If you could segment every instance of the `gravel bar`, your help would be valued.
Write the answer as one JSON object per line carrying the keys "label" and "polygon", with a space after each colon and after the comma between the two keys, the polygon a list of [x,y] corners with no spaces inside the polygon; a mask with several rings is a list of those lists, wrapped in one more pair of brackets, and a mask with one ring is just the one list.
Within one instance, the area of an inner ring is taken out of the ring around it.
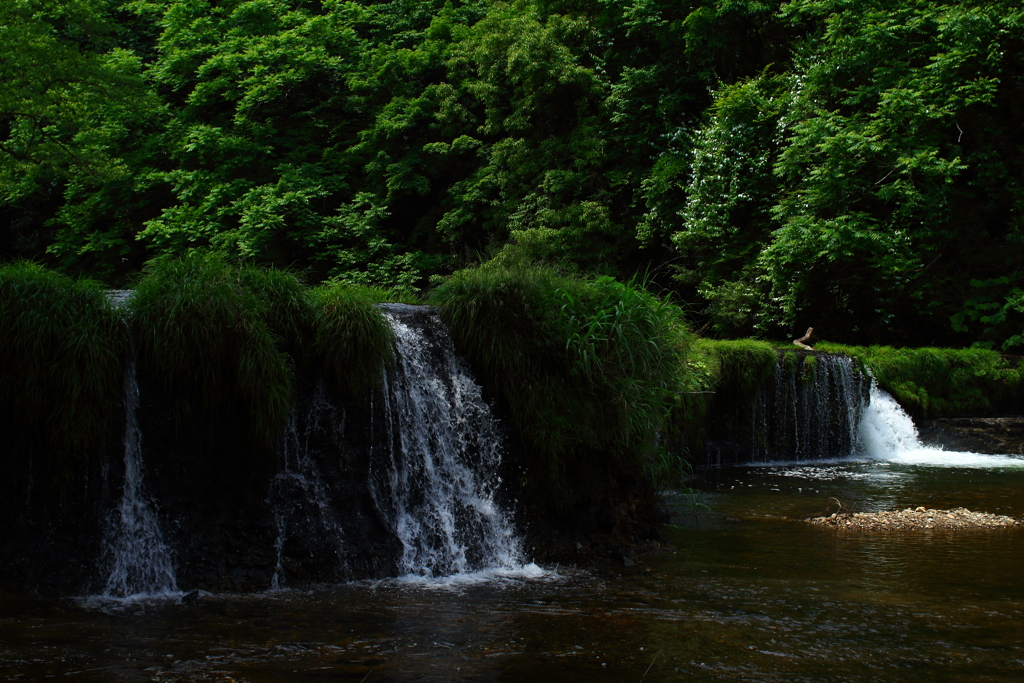
{"label": "gravel bar", "polygon": [[835,513],[827,516],[810,518],[808,522],[816,525],[841,529],[891,530],[1001,528],[1024,526],[1021,521],[1012,517],[982,512],[974,512],[962,507],[948,510],[930,509],[923,507],[877,512]]}

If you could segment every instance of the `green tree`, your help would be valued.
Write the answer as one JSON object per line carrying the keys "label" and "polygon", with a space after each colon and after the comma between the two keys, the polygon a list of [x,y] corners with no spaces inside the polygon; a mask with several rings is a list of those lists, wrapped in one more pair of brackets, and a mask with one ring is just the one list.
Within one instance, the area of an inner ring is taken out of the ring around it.
{"label": "green tree", "polygon": [[[897,6],[872,0],[803,0],[785,5],[781,15],[807,35],[796,45],[787,89],[792,92],[778,120],[784,136],[773,157],[777,190],[773,197],[754,197],[750,209],[772,218],[759,221],[770,236],[748,262],[744,278],[755,285],[756,315],[763,330],[800,327],[809,322],[853,339],[924,343],[950,336],[949,317],[957,312],[972,274],[1001,275],[1020,256],[1020,137],[1009,123],[1020,112],[1021,9],[1011,3],[960,3],[906,2]],[[733,128],[736,137],[719,152],[727,160],[743,158],[749,149],[767,149],[763,130]],[[740,189],[730,195],[738,200],[750,178],[739,164],[720,179],[715,172],[696,173],[691,189],[707,182]],[[692,235],[689,222],[677,239],[682,245],[713,248],[714,232]],[[707,292],[715,292],[717,273],[705,266],[697,272]],[[713,116],[705,133],[712,137],[725,121]],[[728,230],[728,219],[716,218],[719,230]]]}
{"label": "green tree", "polygon": [[[131,139],[150,105],[142,78],[139,60],[131,51],[119,47],[110,13],[115,3],[101,1],[12,0],[0,6],[0,102],[0,203],[7,217],[5,250],[40,256],[45,249],[70,267],[95,256],[110,261],[127,252],[123,237],[101,229],[83,230],[81,216],[101,210],[107,223],[115,221],[113,206],[97,207],[103,201],[93,194],[85,203],[76,203],[85,194],[133,184],[132,170],[122,157],[134,147]],[[65,210],[53,211],[65,201]]]}

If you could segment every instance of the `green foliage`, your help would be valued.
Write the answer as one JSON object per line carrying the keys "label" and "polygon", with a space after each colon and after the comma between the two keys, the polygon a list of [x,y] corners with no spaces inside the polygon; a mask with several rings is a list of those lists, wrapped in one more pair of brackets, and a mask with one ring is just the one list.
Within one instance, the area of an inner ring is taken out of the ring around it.
{"label": "green foliage", "polygon": [[[759,331],[777,333],[797,322],[812,321],[853,339],[894,339],[916,343],[950,335],[949,317],[961,331],[981,331],[963,318],[989,325],[983,332],[1001,346],[1020,331],[979,319],[1015,312],[1012,296],[989,312],[961,305],[970,280],[1000,278],[1020,260],[1023,187],[1020,182],[1019,140],[1005,138],[1006,125],[1020,116],[1019,102],[1008,94],[1020,90],[1022,14],[1017,2],[903,2],[804,0],[784,4],[779,17],[802,36],[794,42],[789,73],[766,74],[720,89],[705,128],[698,134],[684,228],[674,236],[686,260],[684,274],[709,302],[713,322],[726,333],[747,333],[750,323]],[[726,316],[735,301],[750,314]]]}
{"label": "green foliage", "polygon": [[130,190],[141,192],[146,182],[135,158],[147,120],[156,112],[157,100],[144,83],[139,57],[117,43],[118,28],[111,15],[118,3],[106,0],[12,0],[0,4],[0,77],[5,85],[0,91],[0,206],[10,209],[9,238],[18,252],[36,258],[49,251],[67,268],[109,275],[131,250],[124,231],[138,228],[128,224],[138,202]]}
{"label": "green foliage", "polygon": [[[127,327],[99,284],[89,280],[76,281],[23,260],[0,268],[0,412],[4,416],[5,432],[16,442],[23,440],[16,435],[24,435],[29,453],[37,436],[57,458],[57,476],[70,478],[74,464],[101,449],[110,435],[111,422],[121,402]],[[22,450],[10,443],[3,450],[11,459]]]}
{"label": "green foliage", "polygon": [[393,332],[375,303],[395,300],[393,292],[332,282],[311,290],[313,335],[312,344],[313,353],[328,382],[355,400],[364,398],[380,383],[384,367],[393,360]]}
{"label": "green foliage", "polygon": [[785,78],[762,77],[723,88],[717,93],[709,125],[696,134],[687,200],[679,214],[684,229],[674,234],[673,239],[688,267],[677,269],[677,279],[695,285],[698,292],[708,302],[707,313],[716,332],[730,336],[749,336],[765,322],[764,289],[751,268],[751,263],[771,241],[770,205],[778,192],[778,183],[773,173],[774,159],[782,142],[781,116],[789,99]]}
{"label": "green foliage", "polygon": [[604,498],[617,481],[623,486],[636,481],[646,459],[655,457],[655,439],[680,388],[682,361],[691,342],[678,310],[641,290],[634,282],[625,285],[606,278],[588,281],[561,276],[550,268],[486,266],[457,272],[435,291],[433,298],[458,345],[483,375],[483,380],[507,403],[514,426],[522,439],[528,463],[529,485],[541,505],[557,511]]}
{"label": "green foliage", "polygon": [[997,346],[1004,351],[1024,349],[1024,291],[1021,287],[1021,273],[1015,270],[1008,275],[987,280],[970,280],[972,295],[964,302],[963,310],[951,316],[952,327],[959,332],[968,332],[973,330],[977,338],[973,345],[980,348],[993,348]]}
{"label": "green foliage", "polygon": [[999,74],[1010,65],[1000,57],[997,45],[1011,37],[1002,17],[1005,7],[913,2],[896,7],[865,1],[843,7],[834,3],[795,3],[787,10],[794,19],[829,11],[821,37],[809,42],[797,67],[802,71],[788,118],[791,135],[777,162],[777,174],[788,186],[774,210],[781,225],[773,244],[760,258],[773,284],[773,296],[791,320],[804,287],[813,287],[845,309],[878,331],[907,325],[906,314],[925,307],[936,287],[936,272],[925,272],[925,266],[942,254],[952,255],[968,234],[985,230],[950,214],[958,199],[955,182],[969,169],[970,144],[964,146],[959,122],[994,105]]}
{"label": "green foliage", "polygon": [[749,0],[613,0],[597,3],[527,0],[418,1],[188,0],[10,0],[0,12],[0,200],[0,254],[50,258],[64,271],[124,282],[151,256],[211,247],[241,259],[302,269],[312,280],[394,288],[413,294],[457,268],[492,256],[504,265],[542,260],[568,272],[619,276],[649,271],[718,336],[772,335],[814,324],[855,343],[984,345],[1005,350],[1022,347],[1019,263],[1024,256],[1024,143],[1018,129],[1024,113],[1024,12],[1015,1]]}
{"label": "green foliage", "polygon": [[123,119],[146,95],[139,73],[141,64],[131,52],[117,48],[111,36],[115,30],[107,13],[113,3],[97,0],[11,0],[0,5],[0,76],[6,86],[0,91],[0,117],[4,122],[4,135],[0,145],[0,177],[4,200],[10,201],[36,189],[35,182],[80,176],[97,178],[122,176],[125,170],[110,152],[111,145],[121,142]]}
{"label": "green foliage", "polygon": [[144,375],[155,380],[176,399],[179,416],[232,409],[244,411],[254,441],[269,447],[285,426],[292,401],[293,362],[283,349],[285,341],[280,335],[304,328],[305,307],[297,303],[298,289],[286,281],[290,276],[236,264],[215,252],[193,252],[180,258],[159,258],[150,262],[129,303],[132,325]]}
{"label": "green foliage", "polygon": [[949,349],[927,348],[901,349],[882,346],[854,347],[818,343],[816,349],[853,356],[870,370],[882,388],[889,392],[912,416],[929,418],[992,413],[1002,401],[1017,399],[1024,388],[1024,369],[1016,362],[986,349]]}

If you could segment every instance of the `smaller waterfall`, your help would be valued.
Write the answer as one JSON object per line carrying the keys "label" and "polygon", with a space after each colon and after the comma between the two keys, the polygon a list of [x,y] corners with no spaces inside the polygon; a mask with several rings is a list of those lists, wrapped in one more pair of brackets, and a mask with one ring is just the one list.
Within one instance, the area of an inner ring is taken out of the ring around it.
{"label": "smaller waterfall", "polygon": [[302,420],[298,418],[298,407],[292,410],[282,446],[283,468],[273,480],[268,501],[278,530],[275,545],[277,564],[272,581],[272,589],[281,588],[285,545],[293,546],[291,555],[297,554],[317,563],[331,565],[336,579],[347,574],[346,547],[342,525],[332,504],[320,468],[313,457],[309,443],[311,435],[321,430],[333,430],[340,433],[334,442],[341,442],[344,429],[344,410],[336,408],[328,399],[322,382],[320,382],[311,403],[303,413]]}
{"label": "smaller waterfall", "polygon": [[395,366],[387,372],[382,410],[386,452],[374,454],[374,498],[404,547],[398,570],[405,575],[428,577],[459,575],[486,569],[513,570],[522,568],[520,545],[508,516],[495,499],[501,480],[502,440],[498,425],[464,361],[456,353],[444,327],[431,308],[392,304],[384,305],[384,313],[394,331],[397,357]]}
{"label": "smaller waterfall", "polygon": [[925,446],[920,443],[917,430],[912,420],[892,396],[880,388],[872,380],[869,402],[865,408],[858,427],[860,446],[864,454],[873,459],[905,464],[941,467],[987,468],[994,467],[1024,467],[1024,459],[1009,456],[950,451]]}
{"label": "smaller waterfall", "polygon": [[848,356],[817,354],[806,358],[804,367],[794,370],[781,362],[776,367],[774,381],[771,388],[758,397],[753,413],[754,454],[756,458],[765,461],[786,460],[817,460],[849,457],[856,447],[861,413],[866,401],[867,380]]}
{"label": "smaller waterfall", "polygon": [[889,459],[904,453],[921,450],[922,447],[918,439],[918,432],[910,417],[890,394],[879,388],[876,382],[872,382],[869,402],[859,426],[860,443],[865,453],[874,459]]}
{"label": "smaller waterfall", "polygon": [[124,384],[126,424],[124,438],[124,460],[125,472],[122,499],[111,521],[107,536],[106,553],[109,559],[110,568],[103,596],[119,598],[140,595],[153,595],[177,593],[175,573],[168,549],[163,540],[155,510],[143,487],[142,437],[138,421],[139,391],[134,356],[126,367]]}

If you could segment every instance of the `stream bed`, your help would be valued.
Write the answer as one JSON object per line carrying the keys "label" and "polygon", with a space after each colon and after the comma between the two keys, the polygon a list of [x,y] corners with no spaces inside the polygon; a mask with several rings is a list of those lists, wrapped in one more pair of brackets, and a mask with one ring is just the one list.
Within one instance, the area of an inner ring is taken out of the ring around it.
{"label": "stream bed", "polygon": [[713,681],[1024,681],[1024,528],[945,531],[840,531],[806,525],[798,518],[824,509],[831,497],[858,511],[913,507],[959,507],[1020,517],[1024,514],[1024,460],[998,456],[963,458],[933,450],[931,456],[883,461],[778,464],[713,470],[668,500],[675,514],[665,533],[671,549],[630,559],[612,570],[557,566],[439,581],[386,580],[244,595],[203,595],[188,604],[169,598],[118,600],[91,598],[54,600],[0,593],[0,680],[313,682],[320,681]]}

